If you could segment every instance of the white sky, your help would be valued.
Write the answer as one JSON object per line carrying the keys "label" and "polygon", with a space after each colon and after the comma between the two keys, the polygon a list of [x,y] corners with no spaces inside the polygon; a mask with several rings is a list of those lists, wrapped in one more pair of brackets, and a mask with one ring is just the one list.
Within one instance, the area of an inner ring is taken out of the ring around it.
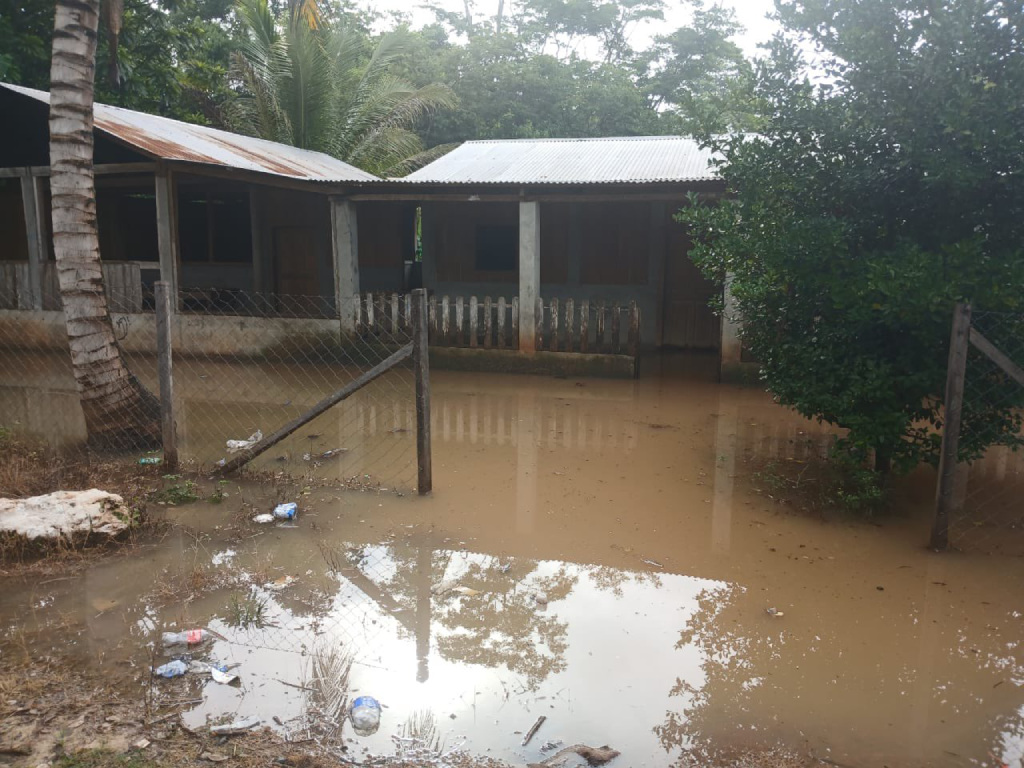
{"label": "white sky", "polygon": [[[776,29],[776,25],[765,18],[774,8],[773,0],[720,0],[721,4],[734,9],[738,20],[746,30],[737,40],[748,57],[756,55],[758,43],[767,41]],[[638,49],[644,49],[653,35],[669,32],[687,23],[689,15],[687,5],[679,0],[666,0],[665,21],[637,27],[631,37],[631,44]],[[434,20],[432,12],[423,8],[420,0],[361,0],[362,5],[381,12],[396,11],[411,14],[413,26],[417,27]],[[474,0],[475,12],[486,17],[494,14],[497,7],[497,0]],[[463,0],[434,0],[438,4],[451,11],[463,12]],[[506,8],[517,1],[506,0]]]}

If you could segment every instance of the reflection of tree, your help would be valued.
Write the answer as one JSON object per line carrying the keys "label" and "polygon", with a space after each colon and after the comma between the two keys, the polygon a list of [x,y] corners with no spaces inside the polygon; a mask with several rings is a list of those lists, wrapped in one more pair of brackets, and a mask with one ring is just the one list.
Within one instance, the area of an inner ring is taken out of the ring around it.
{"label": "reflection of tree", "polygon": [[621,570],[607,566],[594,566],[587,569],[587,575],[596,587],[602,590],[610,591],[615,597],[620,598],[624,595],[622,588],[627,583],[638,584],[646,584],[659,589],[662,585],[661,574],[641,571],[633,572]]}
{"label": "reflection of tree", "polygon": [[[745,626],[738,621],[726,622],[726,611],[737,608],[735,599],[743,589],[734,585],[723,585],[703,590],[697,597],[697,608],[676,644],[677,649],[689,646],[699,649],[704,680],[702,685],[695,685],[693,681],[677,678],[669,693],[670,697],[678,697],[683,705],[676,711],[667,711],[664,723],[653,728],[665,752],[690,749],[697,737],[706,731],[702,719],[708,715],[713,692],[716,706],[715,718],[728,722],[729,716],[722,711],[726,708],[739,712],[746,709],[745,701],[756,684],[753,658],[764,659],[764,649],[759,645],[768,638],[744,633],[738,628]],[[774,656],[778,650],[768,652]]]}
{"label": "reflection of tree", "polygon": [[483,562],[473,562],[460,582],[484,593],[474,597],[452,597],[436,608],[439,623],[451,633],[438,638],[438,649],[445,658],[493,667],[504,664],[510,671],[525,676],[527,689],[536,690],[549,675],[565,670],[564,653],[567,647],[567,623],[538,610],[533,598],[534,592],[543,592],[551,602],[563,599],[571,592],[578,578],[563,564],[553,576],[536,576],[536,563],[517,561],[511,570],[520,575],[525,569],[528,577],[518,582],[502,571],[496,559]]}
{"label": "reflection of tree", "polygon": [[[494,667],[502,665],[525,678],[527,687],[534,691],[547,676],[565,669],[567,623],[539,609],[532,596],[540,591],[551,603],[566,597],[579,579],[564,564],[552,575],[540,575],[536,561],[511,559],[504,562],[495,557],[396,544],[384,547],[368,546],[340,551],[332,564],[343,576],[367,578],[372,584],[356,584],[393,613],[409,634],[415,634],[419,644],[424,634],[421,613],[429,613],[438,652],[448,660]],[[471,597],[456,593],[432,594],[431,589],[456,576],[457,584],[481,592]],[[426,646],[417,652],[422,657],[426,652]]]}

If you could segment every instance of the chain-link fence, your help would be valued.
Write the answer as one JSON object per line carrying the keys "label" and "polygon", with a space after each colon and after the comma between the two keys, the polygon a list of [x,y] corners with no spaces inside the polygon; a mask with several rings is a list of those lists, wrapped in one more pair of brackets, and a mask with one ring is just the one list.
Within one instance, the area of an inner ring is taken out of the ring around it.
{"label": "chain-link fence", "polygon": [[[961,340],[955,330],[953,336],[954,353],[951,357],[952,393],[947,392],[947,426],[959,419],[955,445],[951,447],[948,437],[943,445],[957,453],[960,461],[952,470],[939,473],[948,476],[944,487],[940,478],[939,514],[948,509],[948,542],[955,548],[970,551],[1024,553],[1024,356],[1024,314],[976,311],[963,307],[957,321],[965,325]],[[962,398],[957,398],[956,373],[959,365]],[[954,359],[958,351],[962,356],[958,362]],[[959,414],[950,415],[959,406]]]}
{"label": "chain-link fence", "polygon": [[[353,487],[410,490],[417,485],[416,404],[411,346],[413,335],[411,296],[355,297],[339,306],[334,297],[299,297],[217,290],[189,290],[169,299],[177,304],[167,325],[173,347],[171,408],[179,458],[186,468],[209,471],[287,427],[295,427],[246,464],[246,470],[305,477]],[[141,305],[111,302],[110,313],[119,356],[112,356],[106,339],[85,323],[69,326],[77,349],[69,355],[68,330],[63,313],[6,311],[0,326],[0,425],[55,446],[79,446],[89,440],[91,447],[135,461],[158,463],[163,459],[161,389],[158,330],[160,313],[153,311],[153,297],[148,295]],[[388,368],[309,421],[310,410],[387,363]],[[111,410],[110,398],[120,398],[124,404]]]}

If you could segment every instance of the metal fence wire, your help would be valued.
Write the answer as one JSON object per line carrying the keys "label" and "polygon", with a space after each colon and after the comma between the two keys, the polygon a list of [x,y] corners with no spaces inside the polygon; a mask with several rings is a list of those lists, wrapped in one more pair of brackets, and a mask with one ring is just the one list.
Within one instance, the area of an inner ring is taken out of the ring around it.
{"label": "metal fence wire", "polygon": [[[231,458],[249,444],[273,433],[412,342],[409,296],[355,297],[339,306],[334,297],[304,297],[194,289],[180,292],[169,325],[173,351],[173,410],[179,457],[184,468],[206,471]],[[246,469],[319,479],[352,487],[408,491],[417,485],[415,389],[412,360],[407,358],[257,457]],[[29,313],[9,310],[0,328],[0,424],[55,447],[82,445],[89,437],[69,355],[63,313]],[[160,429],[157,315],[149,298],[142,308],[109,305],[114,332],[125,369],[148,393],[124,422],[154,425],[149,444],[141,444],[137,432],[111,427],[101,449],[134,461],[160,458]]]}
{"label": "metal fence wire", "polygon": [[972,311],[963,390],[962,418],[959,439],[960,464],[949,521],[949,542],[955,549],[1024,555],[1024,399],[1024,314]]}

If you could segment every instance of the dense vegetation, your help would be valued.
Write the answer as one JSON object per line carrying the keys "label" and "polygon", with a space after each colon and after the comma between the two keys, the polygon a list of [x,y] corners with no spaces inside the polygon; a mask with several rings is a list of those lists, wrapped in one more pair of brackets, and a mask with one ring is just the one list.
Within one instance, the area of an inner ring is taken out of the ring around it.
{"label": "dense vegetation", "polygon": [[[840,4],[824,0],[799,0],[778,4],[785,30],[756,70],[756,93],[764,119],[757,136],[737,136],[717,142],[726,159],[723,174],[734,195],[722,205],[692,208],[682,216],[701,235],[695,258],[708,275],[720,280],[729,272],[746,343],[763,365],[763,380],[783,404],[850,430],[843,445],[856,460],[873,452],[881,469],[892,461],[899,470],[937,459],[952,310],[956,300],[972,301],[979,310],[1021,312],[1024,294],[1024,8],[1001,0],[875,0]],[[974,458],[990,443],[1019,444],[1024,390],[980,359],[973,363],[964,414],[963,457]],[[1002,328],[1008,342],[1021,328],[1012,322]]]}

